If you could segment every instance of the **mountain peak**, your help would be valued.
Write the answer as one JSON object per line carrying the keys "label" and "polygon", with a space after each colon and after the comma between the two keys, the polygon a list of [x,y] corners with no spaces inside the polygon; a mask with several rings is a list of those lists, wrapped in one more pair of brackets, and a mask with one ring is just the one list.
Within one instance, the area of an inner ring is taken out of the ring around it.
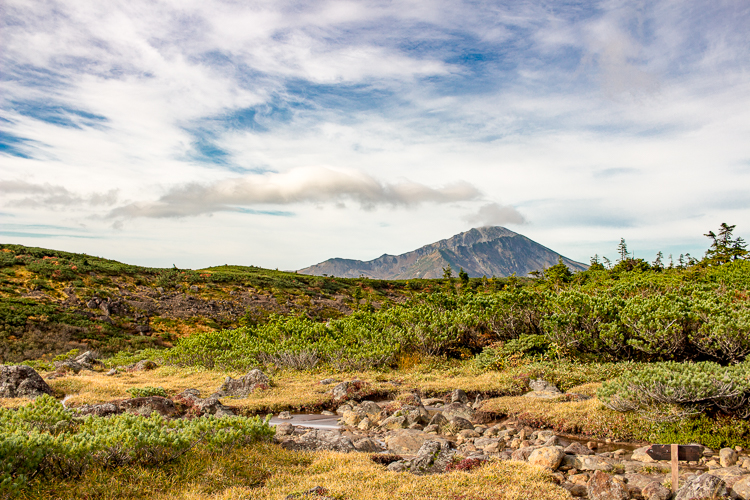
{"label": "mountain peak", "polygon": [[462,267],[471,277],[492,276],[504,277],[512,275],[525,276],[532,271],[544,269],[556,264],[559,258],[574,271],[587,269],[586,265],[571,260],[521,235],[501,226],[483,226],[469,230],[401,255],[391,255],[385,254],[371,261],[365,261],[336,258],[299,270],[301,274],[346,277],[355,277],[363,276],[380,279],[442,278],[443,268],[449,266],[457,272]]}

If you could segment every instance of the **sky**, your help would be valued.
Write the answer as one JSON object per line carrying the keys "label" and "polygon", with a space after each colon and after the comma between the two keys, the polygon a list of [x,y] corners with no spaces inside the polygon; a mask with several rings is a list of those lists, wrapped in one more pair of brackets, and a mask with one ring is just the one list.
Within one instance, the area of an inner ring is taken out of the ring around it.
{"label": "sky", "polygon": [[501,225],[586,264],[594,253],[614,258],[621,237],[636,257],[653,260],[657,252],[702,256],[709,243],[704,234],[724,222],[737,225],[735,235],[750,239],[750,5],[746,0],[556,1],[323,1],[111,0],[107,1],[3,0],[0,4],[0,241],[97,255],[134,264],[193,268],[231,263],[294,270],[334,257],[370,260],[385,253],[400,254],[478,226]]}

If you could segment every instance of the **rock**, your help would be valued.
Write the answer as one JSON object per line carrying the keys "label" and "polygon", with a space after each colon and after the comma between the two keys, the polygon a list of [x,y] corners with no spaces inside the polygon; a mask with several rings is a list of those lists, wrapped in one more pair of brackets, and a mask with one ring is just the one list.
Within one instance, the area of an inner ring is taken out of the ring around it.
{"label": "rock", "polygon": [[296,436],[281,443],[282,447],[288,449],[314,451],[321,450],[326,450],[342,452],[350,452],[355,450],[354,445],[348,437],[343,436],[339,430],[332,430],[312,429],[302,436]]}
{"label": "rock", "polygon": [[454,417],[460,417],[470,421],[474,418],[475,411],[469,407],[459,402],[455,402],[445,406],[441,408],[441,412],[446,419],[450,420]]}
{"label": "rock", "polygon": [[726,486],[724,481],[718,477],[709,473],[704,473],[699,476],[695,476],[687,480],[683,487],[678,490],[674,500],[711,500],[721,498],[727,495]]}
{"label": "rock", "polygon": [[591,450],[594,450],[598,448],[598,443],[593,441],[590,441],[586,443],[586,447]]}
{"label": "rock", "polygon": [[465,440],[468,439],[474,438],[478,438],[480,436],[477,432],[472,429],[464,429],[464,430],[459,431],[458,436]]}
{"label": "rock", "polygon": [[406,461],[402,460],[401,460],[390,463],[387,467],[387,469],[392,472],[403,472],[407,470],[409,466],[407,465]]}
{"label": "rock", "polygon": [[407,417],[403,416],[394,415],[394,416],[389,417],[380,422],[380,427],[384,429],[403,429],[408,427]]}
{"label": "rock", "polygon": [[597,470],[590,479],[587,488],[587,493],[589,500],[629,500],[629,495],[625,483],[615,478],[604,472]]}
{"label": "rock", "polygon": [[368,431],[374,427],[376,427],[368,417],[365,417],[357,426],[357,428],[363,431]]}
{"label": "rock", "polygon": [[333,398],[337,400],[341,400],[346,399],[347,395],[347,390],[349,386],[349,382],[341,382],[334,387],[332,391]]}
{"label": "rock", "polygon": [[422,404],[425,406],[428,406],[443,405],[444,403],[443,399],[439,398],[430,398],[422,400]]}
{"label": "rock", "polygon": [[112,376],[117,375],[118,371],[116,370],[118,369],[112,368],[104,375],[108,376]]}
{"label": "rock", "polygon": [[362,401],[359,406],[358,410],[372,419],[378,416],[382,410],[380,406],[376,403],[371,401]]}
{"label": "rock", "polygon": [[389,451],[398,454],[404,454],[409,455],[417,452],[425,441],[434,439],[434,437],[421,431],[408,429],[404,429],[393,432],[385,438],[386,445]]}
{"label": "rock", "polygon": [[564,450],[565,453],[575,455],[592,455],[595,453],[582,444],[574,441],[568,446]]}
{"label": "rock", "polygon": [[658,461],[654,459],[647,454],[646,451],[650,446],[644,446],[633,451],[631,458],[632,461],[637,461],[645,463],[653,463]]}
{"label": "rock", "polygon": [[464,405],[468,403],[469,400],[467,394],[463,390],[459,389],[455,389],[451,394],[451,403],[460,403]]}
{"label": "rock", "polygon": [[209,414],[219,417],[230,416],[234,416],[232,409],[222,404],[215,394],[205,399],[200,398],[200,392],[196,389],[191,388],[184,391],[175,397],[175,400],[195,409],[198,414],[203,415]]}
{"label": "rock", "polygon": [[562,394],[557,387],[550,383],[549,383],[542,379],[531,380],[529,384],[532,392],[527,393],[524,395],[528,397],[545,398],[545,399],[554,398],[561,396]]}
{"label": "rock", "polygon": [[95,358],[94,354],[90,351],[87,351],[75,357],[73,361],[81,365],[83,368],[91,370],[93,369],[94,365],[102,363]]}
{"label": "rock", "polygon": [[464,418],[457,416],[452,417],[454,418],[449,419],[449,424],[454,432],[459,432],[465,430],[470,430],[473,432],[474,427],[472,423],[468,420]]}
{"label": "rock", "polygon": [[585,497],[587,494],[587,489],[585,485],[568,482],[564,482],[560,485],[570,493],[574,497]]}
{"label": "rock", "polygon": [[150,360],[142,360],[128,367],[128,371],[134,372],[137,371],[147,371],[155,369],[158,365],[154,362]]}
{"label": "rock", "polygon": [[13,366],[0,366],[0,397],[7,398],[27,397],[34,398],[45,394],[52,395],[53,391],[37,372],[33,368],[22,365],[17,365]]}
{"label": "rock", "polygon": [[216,394],[220,396],[245,397],[252,393],[257,388],[268,388],[270,385],[270,380],[264,373],[257,369],[253,369],[244,376],[237,379],[233,379],[228,376]]}
{"label": "rock", "polygon": [[732,487],[733,495],[742,500],[750,500],[750,475],[746,475],[736,482],[734,484]]}
{"label": "rock", "polygon": [[283,411],[279,413],[278,418],[284,420],[289,420],[293,418],[290,412],[288,411]]}
{"label": "rock", "polygon": [[85,368],[80,364],[72,360],[68,360],[64,361],[57,361],[53,363],[57,371],[63,373],[72,371],[75,375]]}
{"label": "rock", "polygon": [[720,461],[720,465],[725,468],[733,466],[737,463],[738,457],[738,453],[734,449],[730,448],[722,448],[719,453]]}
{"label": "rock", "polygon": [[423,430],[427,433],[436,433],[436,435],[439,431],[439,427],[438,425],[430,424],[431,425],[427,425]]}
{"label": "rock", "polygon": [[360,452],[375,453],[383,451],[382,447],[374,440],[366,437],[358,440],[353,443],[355,449]]}
{"label": "rock", "polygon": [[530,454],[528,460],[529,464],[541,466],[554,471],[559,467],[565,454],[564,452],[557,448],[549,446],[549,447],[538,448]]}
{"label": "rock", "polygon": [[320,381],[320,384],[324,385],[328,385],[339,382],[339,381],[333,378],[327,378]]}
{"label": "rock", "polygon": [[285,422],[275,426],[276,436],[288,436],[294,434],[294,427],[290,422]]}
{"label": "rock", "polygon": [[641,488],[641,496],[646,500],[668,500],[672,497],[672,492],[667,488],[655,480],[650,482]]}
{"label": "rock", "polygon": [[724,480],[725,484],[727,488],[732,488],[736,482],[737,482],[747,473],[744,469],[740,467],[735,465],[730,467],[717,469],[711,471],[711,474]]}
{"label": "rock", "polygon": [[516,450],[511,454],[511,459],[518,461],[527,461],[529,457],[537,447],[529,446],[527,447],[523,447]]}
{"label": "rock", "polygon": [[81,416],[87,416],[89,415],[99,417],[107,417],[123,413],[123,411],[118,404],[112,403],[101,403],[103,404],[87,405],[83,405],[74,410]]}
{"label": "rock", "polygon": [[429,425],[435,425],[439,428],[443,427],[449,424],[449,420],[443,415],[444,414],[439,412],[432,416],[432,417],[428,424]]}
{"label": "rock", "polygon": [[417,452],[417,457],[411,462],[410,471],[415,474],[426,474],[444,472],[448,464],[452,462],[455,453],[449,441],[440,439],[425,441]]}
{"label": "rock", "polygon": [[143,397],[128,399],[120,402],[118,406],[124,411],[130,413],[145,416],[149,416],[154,412],[166,417],[176,416],[178,412],[173,402],[169,399],[158,396]]}
{"label": "rock", "polygon": [[566,455],[563,459],[563,465],[567,465],[572,468],[575,468],[582,471],[595,471],[599,470],[608,472],[614,470],[614,468],[608,459],[598,456]]}

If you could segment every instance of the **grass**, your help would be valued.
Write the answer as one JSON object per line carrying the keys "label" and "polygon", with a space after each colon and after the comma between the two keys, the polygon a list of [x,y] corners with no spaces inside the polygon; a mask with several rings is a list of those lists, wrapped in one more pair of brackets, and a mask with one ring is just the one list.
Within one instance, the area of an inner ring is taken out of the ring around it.
{"label": "grass", "polygon": [[44,481],[37,483],[23,495],[24,499],[133,499],[152,498],[158,500],[182,499],[187,500],[233,500],[237,499],[276,500],[320,486],[326,489],[328,496],[338,499],[405,500],[518,500],[532,498],[555,500],[570,499],[570,493],[555,485],[550,474],[543,469],[518,462],[492,462],[470,472],[461,471],[431,476],[416,476],[406,473],[393,473],[371,461],[366,454],[325,452],[311,453],[287,451],[273,444],[256,444],[221,455],[210,454],[200,450],[163,468],[129,467],[113,470],[93,470],[76,480]]}

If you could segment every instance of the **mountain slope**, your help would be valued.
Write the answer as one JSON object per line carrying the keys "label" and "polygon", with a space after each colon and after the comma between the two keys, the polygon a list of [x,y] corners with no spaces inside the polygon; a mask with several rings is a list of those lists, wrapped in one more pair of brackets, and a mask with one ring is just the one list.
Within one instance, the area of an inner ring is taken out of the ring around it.
{"label": "mountain slope", "polygon": [[491,276],[505,277],[514,274],[518,276],[526,276],[532,271],[547,268],[557,263],[559,258],[574,271],[587,269],[586,265],[570,260],[524,236],[502,227],[497,226],[476,228],[401,255],[385,255],[370,261],[335,258],[297,271],[302,274],[344,277],[357,277],[361,275],[378,279],[440,278],[443,273],[442,269],[449,265],[456,273],[461,267],[472,277]]}

